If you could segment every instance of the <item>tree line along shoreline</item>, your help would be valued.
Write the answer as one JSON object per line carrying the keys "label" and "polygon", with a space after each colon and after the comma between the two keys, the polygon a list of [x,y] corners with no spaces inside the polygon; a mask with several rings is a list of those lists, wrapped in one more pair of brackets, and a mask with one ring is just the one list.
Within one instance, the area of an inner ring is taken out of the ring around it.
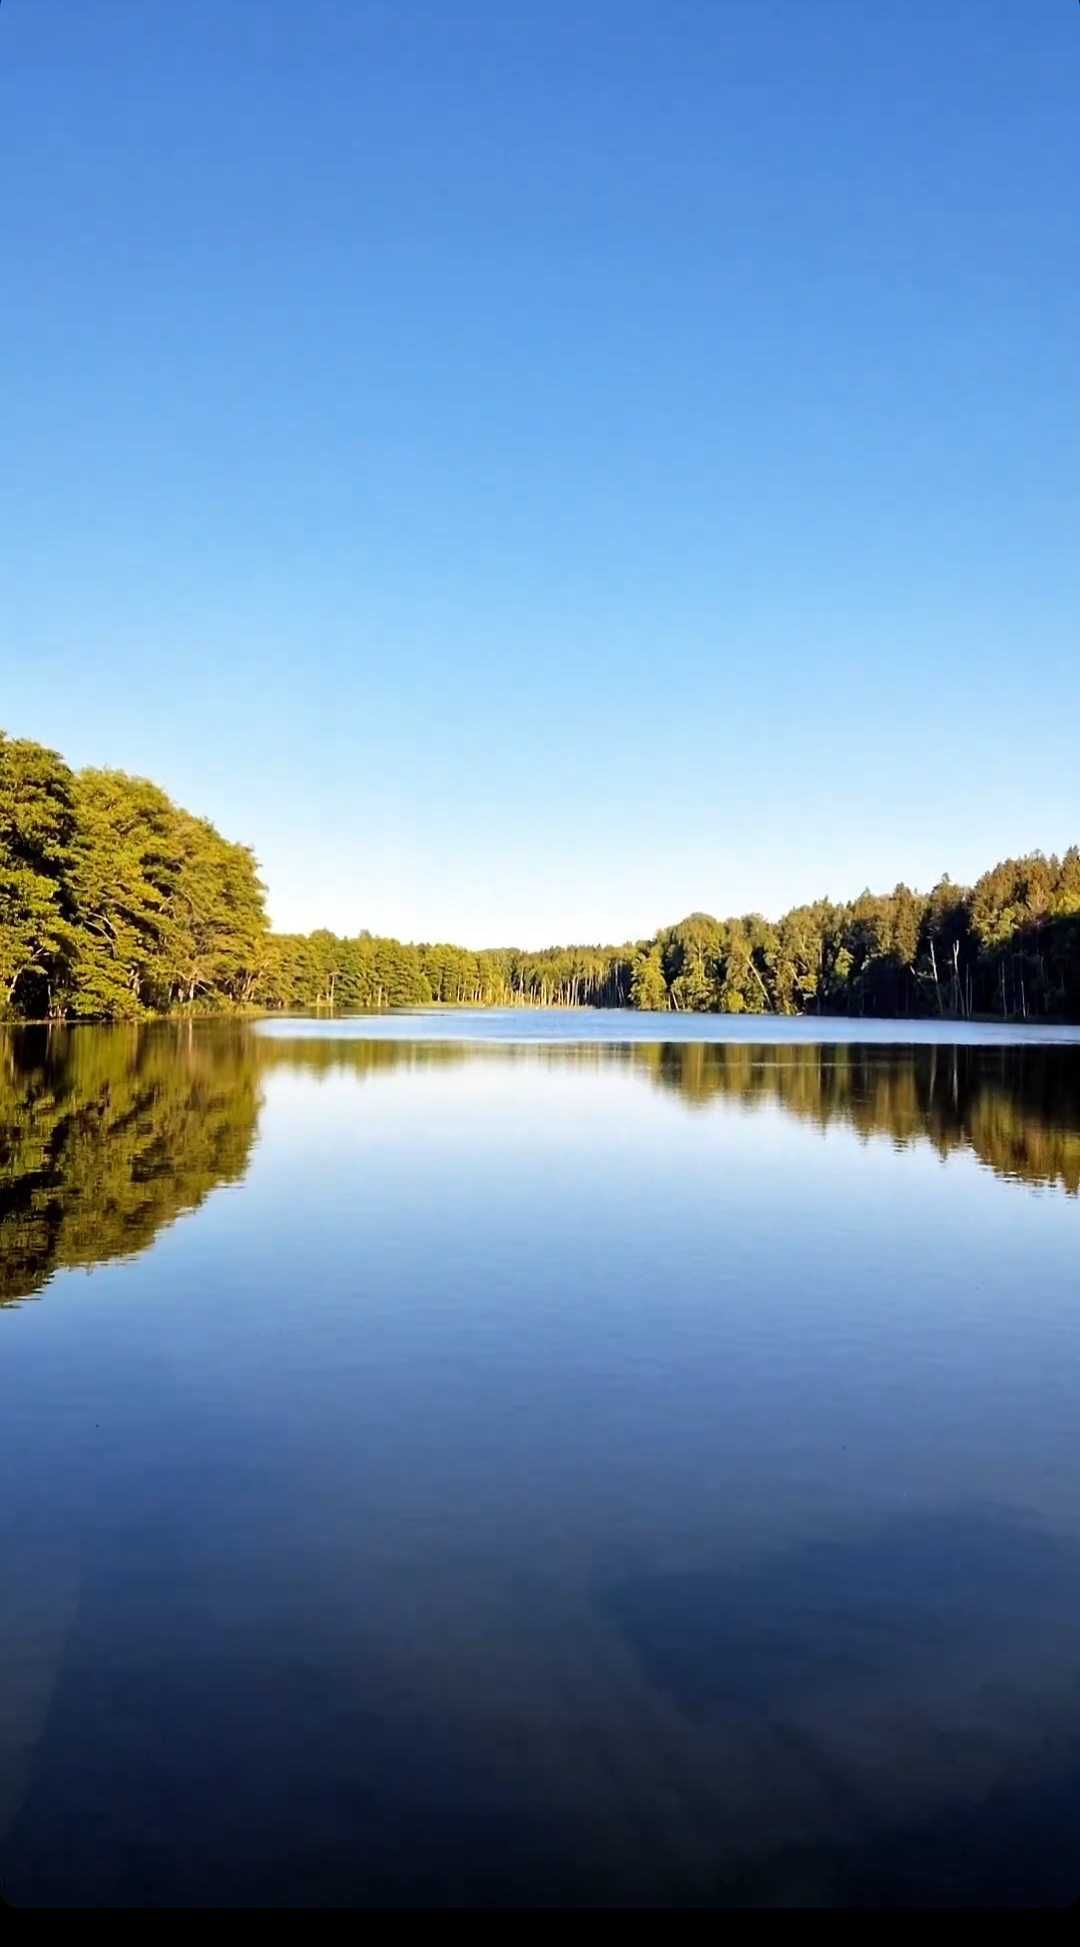
{"label": "tree line along shoreline", "polygon": [[10,1021],[134,1021],[169,1015],[314,1010],[358,1011],[415,1005],[605,1007],[665,1012],[1080,1021],[1080,847],[1001,860],[967,888],[944,877],[926,894],[900,884],[888,893],[803,903],[773,922],[756,913],[720,919],[699,911],[645,939],[607,946],[469,949],[445,943],[407,943],[365,931],[344,939],[323,928],[305,935],[272,932],[254,853],[174,803],[154,783],[111,769],[72,770],[54,750],[0,731],[0,1018]]}

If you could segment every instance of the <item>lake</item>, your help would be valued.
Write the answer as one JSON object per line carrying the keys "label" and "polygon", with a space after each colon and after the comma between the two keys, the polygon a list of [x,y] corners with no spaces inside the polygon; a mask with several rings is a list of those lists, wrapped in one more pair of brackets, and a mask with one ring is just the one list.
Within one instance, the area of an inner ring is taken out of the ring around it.
{"label": "lake", "polygon": [[382,1017],[13,1032],[0,1038],[0,1620],[0,1894],[13,1903],[625,1903],[739,1905],[1077,1901],[1080,1884],[1080,1032],[901,1023],[443,1011]]}

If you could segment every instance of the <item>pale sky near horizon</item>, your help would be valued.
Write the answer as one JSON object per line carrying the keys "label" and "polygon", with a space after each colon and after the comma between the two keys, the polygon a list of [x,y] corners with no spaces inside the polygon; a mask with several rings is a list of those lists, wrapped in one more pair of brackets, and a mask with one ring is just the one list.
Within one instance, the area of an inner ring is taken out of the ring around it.
{"label": "pale sky near horizon", "polygon": [[487,944],[635,938],[691,910],[777,912],[798,899],[971,877],[1007,853],[1080,841],[1080,11],[1071,0],[419,0],[185,0],[6,0],[0,11],[4,465],[0,479],[0,725],[90,763],[143,772],[259,855],[276,924]]}

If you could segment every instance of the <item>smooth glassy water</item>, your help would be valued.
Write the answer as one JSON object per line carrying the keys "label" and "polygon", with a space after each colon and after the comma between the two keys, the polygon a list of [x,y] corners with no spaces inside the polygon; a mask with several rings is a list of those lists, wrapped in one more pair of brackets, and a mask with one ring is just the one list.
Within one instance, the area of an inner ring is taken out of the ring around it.
{"label": "smooth glassy water", "polygon": [[0,1893],[21,1903],[1075,1901],[1080,1893],[1080,1044],[1078,1034],[876,1023],[442,1013],[345,1021],[23,1032],[0,1039]]}

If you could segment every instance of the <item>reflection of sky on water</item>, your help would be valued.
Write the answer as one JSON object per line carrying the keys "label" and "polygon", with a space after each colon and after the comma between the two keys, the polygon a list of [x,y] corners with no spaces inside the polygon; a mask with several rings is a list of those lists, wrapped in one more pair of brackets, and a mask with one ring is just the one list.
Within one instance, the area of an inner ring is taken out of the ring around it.
{"label": "reflection of sky on water", "polygon": [[945,1027],[933,1020],[879,1020],[871,1017],[751,1016],[638,1012],[633,1010],[497,1008],[471,1010],[443,1007],[405,1009],[379,1014],[268,1017],[255,1023],[255,1033],[268,1039],[465,1041],[485,1046],[497,1041],[536,1044],[691,1042],[713,1044],[805,1044],[952,1045],[999,1047],[1080,1044],[1080,1026],[952,1021]]}
{"label": "reflection of sky on water", "polygon": [[[652,1046],[595,1063],[584,1050],[441,1058],[424,1048],[313,1062],[289,1045],[255,1066],[243,1038],[172,1079],[145,1054],[136,1110],[108,1074],[109,1100],[145,1160],[139,1196],[169,1192],[169,1147],[193,1140],[200,1102],[219,1118],[212,1149],[174,1172],[190,1205],[214,1157],[235,1158],[227,1101],[247,1120],[246,1174],[134,1258],[54,1275],[45,1303],[0,1314],[10,1404],[0,1424],[5,1558],[19,1566],[0,1594],[0,1884],[9,1899],[505,1899],[698,1900],[1076,1898],[1073,1836],[1080,1807],[1080,1476],[1076,1467],[1078,1200],[1049,1186],[1024,1196],[969,1142],[909,1131],[926,1085],[891,1054],[851,1071],[828,1114],[803,1050],[784,1099],[752,1069],[675,1062]],[[992,1139],[1042,1169],[1047,1137],[1066,1132],[1075,1082],[1060,1051],[1022,1072],[957,1066],[957,1130],[993,1111]],[[98,1154],[85,1126],[80,1148],[52,1151],[60,1190],[66,1157],[84,1228]]]}

